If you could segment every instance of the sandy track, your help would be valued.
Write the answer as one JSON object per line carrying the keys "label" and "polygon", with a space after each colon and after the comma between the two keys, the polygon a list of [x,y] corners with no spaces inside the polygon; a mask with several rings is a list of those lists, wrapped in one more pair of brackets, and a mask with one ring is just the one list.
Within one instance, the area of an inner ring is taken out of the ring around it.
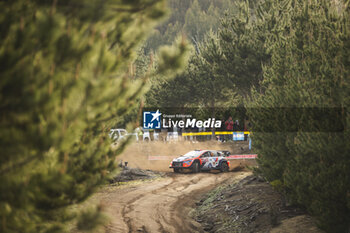
{"label": "sandy track", "polygon": [[98,198],[103,203],[110,218],[110,223],[106,228],[106,232],[204,232],[201,228],[200,224],[192,220],[188,215],[190,209],[194,207],[195,203],[199,196],[229,179],[233,179],[240,180],[251,173],[245,172],[240,172],[236,173],[231,172],[227,173],[219,173],[215,174],[211,173],[185,174],[172,174],[168,177],[134,186],[105,191],[101,193]]}

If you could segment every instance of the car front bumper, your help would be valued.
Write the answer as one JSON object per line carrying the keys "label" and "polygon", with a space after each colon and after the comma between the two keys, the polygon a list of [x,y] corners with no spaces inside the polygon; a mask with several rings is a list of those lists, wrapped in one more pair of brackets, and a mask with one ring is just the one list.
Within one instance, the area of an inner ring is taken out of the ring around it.
{"label": "car front bumper", "polygon": [[186,168],[184,169],[188,168],[192,168],[194,163],[195,162],[191,162],[191,164],[187,165],[183,162],[172,162],[172,164],[168,167],[171,168]]}

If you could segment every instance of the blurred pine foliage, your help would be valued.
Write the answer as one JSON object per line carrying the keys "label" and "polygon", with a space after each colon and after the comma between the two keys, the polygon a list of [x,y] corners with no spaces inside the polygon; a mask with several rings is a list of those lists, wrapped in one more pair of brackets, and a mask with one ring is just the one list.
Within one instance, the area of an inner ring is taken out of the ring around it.
{"label": "blurred pine foliage", "polygon": [[[128,79],[127,70],[140,42],[157,21],[167,13],[165,0],[136,0],[132,1],[116,0],[101,1],[97,0],[56,0],[50,1],[28,0],[0,1],[0,116],[0,232],[67,232],[67,223],[75,222],[80,230],[94,230],[102,221],[100,213],[102,208],[96,208],[79,213],[68,207],[86,200],[115,168],[114,161],[127,142],[121,144],[117,151],[111,150],[108,130],[136,104],[135,99],[145,92],[147,77],[132,80]],[[172,59],[182,59],[183,50],[175,55]]]}

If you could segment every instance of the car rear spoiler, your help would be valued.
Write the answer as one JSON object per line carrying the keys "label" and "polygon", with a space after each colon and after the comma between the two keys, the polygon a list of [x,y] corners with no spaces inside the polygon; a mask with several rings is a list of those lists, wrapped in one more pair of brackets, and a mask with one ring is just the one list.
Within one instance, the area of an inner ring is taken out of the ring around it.
{"label": "car rear spoiler", "polygon": [[226,157],[232,154],[228,151],[222,150],[220,151],[218,152],[220,152]]}

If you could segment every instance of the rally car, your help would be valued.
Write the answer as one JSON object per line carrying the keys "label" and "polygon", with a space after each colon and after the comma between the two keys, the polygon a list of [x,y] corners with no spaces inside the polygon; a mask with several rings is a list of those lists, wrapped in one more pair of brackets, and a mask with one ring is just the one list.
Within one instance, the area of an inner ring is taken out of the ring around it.
{"label": "rally car", "polygon": [[201,171],[220,170],[221,172],[225,172],[229,171],[229,167],[230,163],[225,157],[227,156],[227,151],[223,152],[224,151],[210,150],[193,150],[173,160],[168,168],[173,168],[175,173],[182,171],[186,169],[191,170],[194,174]]}

